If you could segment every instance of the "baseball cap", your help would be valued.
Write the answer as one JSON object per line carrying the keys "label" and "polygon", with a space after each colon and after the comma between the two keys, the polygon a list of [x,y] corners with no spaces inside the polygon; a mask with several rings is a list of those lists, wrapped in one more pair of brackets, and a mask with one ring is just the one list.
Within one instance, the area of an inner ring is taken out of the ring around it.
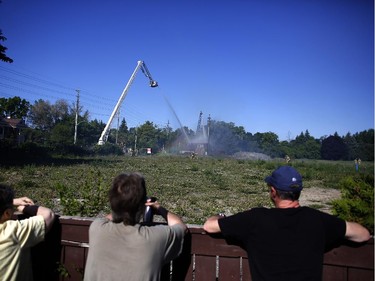
{"label": "baseball cap", "polygon": [[302,182],[302,177],[298,172],[297,170],[290,166],[282,166],[277,169],[269,176],[265,178],[265,182],[270,185],[279,190],[286,191],[290,191],[294,192],[301,191],[303,187]]}

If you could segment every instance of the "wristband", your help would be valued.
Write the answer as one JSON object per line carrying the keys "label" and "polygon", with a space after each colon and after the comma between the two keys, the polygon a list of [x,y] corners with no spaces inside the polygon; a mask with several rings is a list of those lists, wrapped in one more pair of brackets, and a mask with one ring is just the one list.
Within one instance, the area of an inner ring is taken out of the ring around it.
{"label": "wristband", "polygon": [[28,205],[26,206],[25,206],[22,212],[26,215],[31,217],[32,216],[36,216],[37,214],[37,213],[39,206],[37,205]]}
{"label": "wristband", "polygon": [[167,219],[168,211],[169,210],[164,209],[166,208],[160,207],[157,209],[157,214],[158,214],[164,218],[165,219]]}

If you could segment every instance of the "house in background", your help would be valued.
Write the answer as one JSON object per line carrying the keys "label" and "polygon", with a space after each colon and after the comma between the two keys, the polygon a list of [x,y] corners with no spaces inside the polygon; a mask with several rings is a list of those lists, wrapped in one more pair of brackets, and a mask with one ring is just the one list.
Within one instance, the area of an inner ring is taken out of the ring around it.
{"label": "house in background", "polygon": [[15,143],[15,144],[19,144],[24,142],[24,137],[21,133],[21,130],[27,128],[27,127],[24,120],[23,119],[19,119],[7,118],[0,117],[0,141],[3,140],[8,140]]}

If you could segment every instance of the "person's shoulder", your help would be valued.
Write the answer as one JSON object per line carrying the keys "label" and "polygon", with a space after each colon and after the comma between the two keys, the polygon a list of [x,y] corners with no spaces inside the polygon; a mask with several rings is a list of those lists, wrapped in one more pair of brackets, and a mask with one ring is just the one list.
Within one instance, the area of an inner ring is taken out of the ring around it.
{"label": "person's shoulder", "polygon": [[323,211],[309,207],[306,206],[298,208],[303,212],[303,213],[311,217],[315,217],[326,220],[342,220],[338,218],[338,217]]}
{"label": "person's shoulder", "polygon": [[187,228],[184,224],[180,223],[170,226],[171,228],[172,229],[176,231],[185,233],[185,232]]}
{"label": "person's shoulder", "polygon": [[[141,223],[136,225],[141,229],[154,230],[158,231],[159,230],[165,230],[172,229],[176,226],[174,225],[171,226],[165,223],[147,224],[146,225]],[[179,227],[178,225],[177,228]]]}
{"label": "person's shoulder", "polygon": [[319,215],[323,215],[326,216],[324,215],[333,216],[329,214],[324,212],[317,209],[306,206],[302,206],[298,208],[296,208],[304,212],[307,212],[313,214]]}
{"label": "person's shoulder", "polygon": [[19,221],[19,222],[21,226],[28,225],[32,226],[43,225],[44,227],[45,222],[43,216],[39,215],[37,215]]}
{"label": "person's shoulder", "polygon": [[146,231],[151,232],[155,231],[156,232],[164,232],[185,233],[186,227],[186,226],[180,223],[169,226],[171,225],[163,224],[158,224],[150,226],[141,225],[139,226],[141,231]]}
{"label": "person's shoulder", "polygon": [[45,224],[44,220],[42,216],[32,216],[32,217],[20,220],[9,220],[0,225],[0,231],[4,236],[9,235],[12,233],[26,233],[33,232],[44,233],[45,225]]}
{"label": "person's shoulder", "polygon": [[276,209],[274,208],[258,207],[254,207],[256,208],[253,208],[243,212],[245,214],[252,214],[257,213],[257,214],[261,213],[265,213],[270,212],[270,211]]}
{"label": "person's shoulder", "polygon": [[92,222],[90,226],[90,227],[101,226],[105,225],[109,223],[111,223],[111,221],[109,219],[105,218],[95,218]]}
{"label": "person's shoulder", "polygon": [[1,224],[0,225],[0,230],[3,231],[9,231],[11,229],[18,228],[16,227],[20,226],[20,221],[18,220],[8,220],[6,221]]}
{"label": "person's shoulder", "polygon": [[268,213],[271,209],[263,207],[256,207],[234,214],[235,215],[226,216],[228,217],[221,219],[224,220],[228,218],[233,219],[243,219],[245,216],[246,218],[253,217],[257,217],[264,214]]}

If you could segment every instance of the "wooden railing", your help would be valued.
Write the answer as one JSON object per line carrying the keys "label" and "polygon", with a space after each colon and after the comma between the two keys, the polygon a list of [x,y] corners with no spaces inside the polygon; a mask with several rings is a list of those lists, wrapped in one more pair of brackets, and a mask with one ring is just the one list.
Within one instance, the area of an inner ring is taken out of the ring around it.
{"label": "wooden railing", "polygon": [[[220,235],[214,236],[206,234],[200,226],[189,226],[189,232],[186,236],[183,252],[179,257],[163,268],[161,280],[178,281],[200,281],[219,280],[223,281],[232,280],[251,280],[246,253],[243,249],[237,246],[228,244]],[[60,217],[56,222],[52,230],[46,237],[46,241],[33,248],[32,253],[34,272],[34,280],[82,280],[89,248],[88,241],[88,229],[93,219],[73,217]],[[366,243],[359,245],[343,245],[325,254],[323,269],[323,281],[359,281],[374,280],[374,244],[372,239]]]}

